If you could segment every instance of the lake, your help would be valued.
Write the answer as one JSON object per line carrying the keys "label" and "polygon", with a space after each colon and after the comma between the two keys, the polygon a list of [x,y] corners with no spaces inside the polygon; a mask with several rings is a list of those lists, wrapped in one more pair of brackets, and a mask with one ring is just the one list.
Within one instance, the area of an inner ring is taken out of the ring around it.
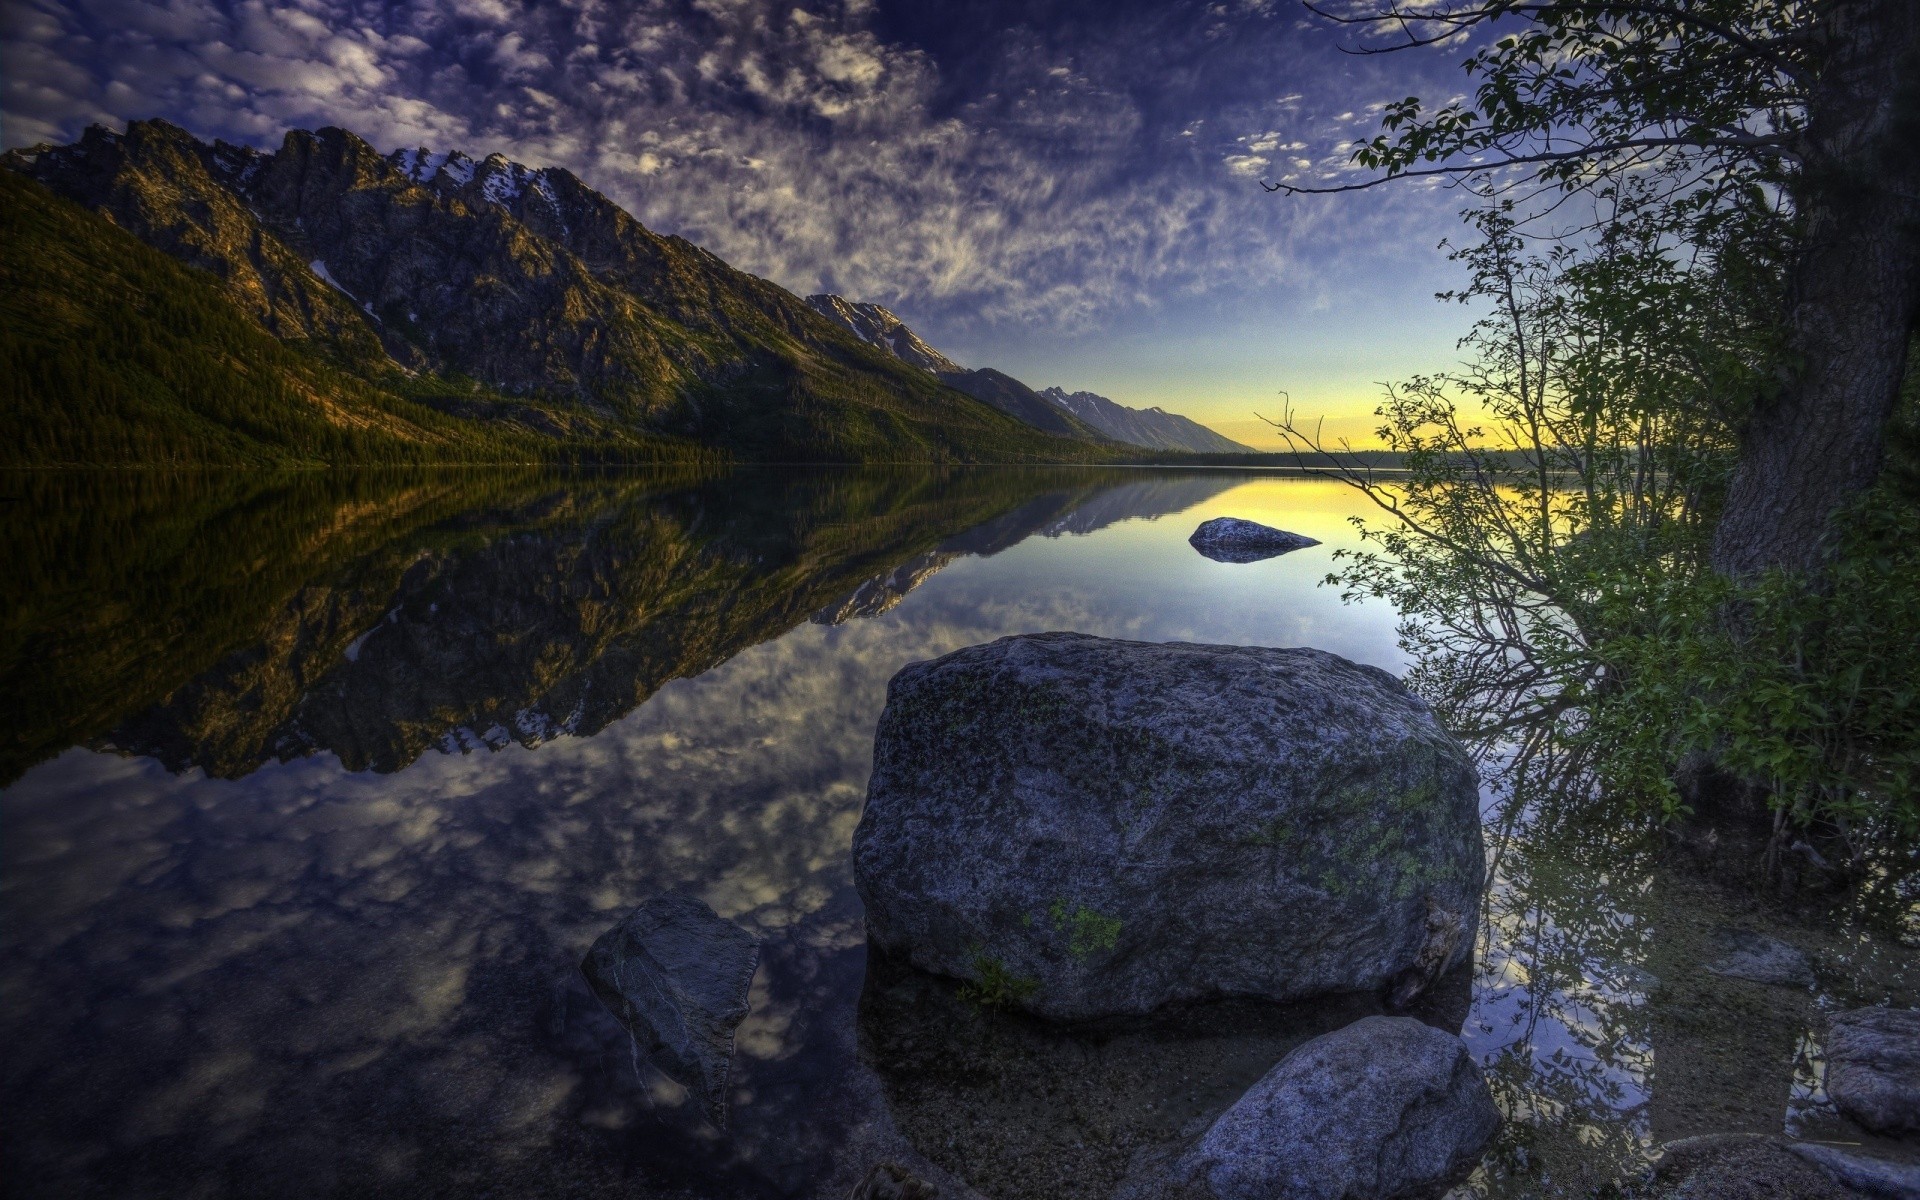
{"label": "lake", "polygon": [[[1136,1151],[1180,1137],[1308,1036],[1379,1008],[1365,996],[1288,1009],[1217,1006],[1163,1027],[1074,1033],[966,1005],[949,987],[869,962],[848,857],[887,681],[902,665],[1010,634],[1058,629],[1153,641],[1312,646],[1402,673],[1393,611],[1322,585],[1367,503],[1331,481],[1223,471],[758,468],[717,475],[113,475],[15,477],[9,484],[0,656],[6,739],[0,750],[0,1068],[6,1193],[23,1196],[843,1196],[874,1161],[920,1156],[991,1196],[1106,1196]],[[1839,1130],[1821,1089],[1820,1013],[1853,1004],[1920,1001],[1920,923],[1908,890],[1809,906],[1714,882],[1638,827],[1573,805],[1512,805],[1490,787],[1484,796],[1493,879],[1473,964],[1421,1014],[1460,1030],[1487,1070],[1509,1124],[1463,1195],[1588,1195],[1663,1141],[1708,1131]],[[750,1013],[740,1028],[725,1130],[644,1059],[583,982],[578,965],[592,940],[659,891],[690,891],[761,942]],[[1212,563],[1186,543],[1197,523],[1228,514],[1317,537],[1321,545],[1255,564]],[[1762,985],[1706,971],[1727,939],[1761,930],[1809,953],[1813,987]]]}

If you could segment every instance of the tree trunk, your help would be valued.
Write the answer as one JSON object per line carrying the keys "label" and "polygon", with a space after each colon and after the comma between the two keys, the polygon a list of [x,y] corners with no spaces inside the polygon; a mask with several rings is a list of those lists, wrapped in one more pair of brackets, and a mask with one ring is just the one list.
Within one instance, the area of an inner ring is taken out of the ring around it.
{"label": "tree trunk", "polygon": [[1749,420],[1711,552],[1714,567],[1726,576],[1744,579],[1775,568],[1798,574],[1818,573],[1833,547],[1837,510],[1874,485],[1882,466],[1886,427],[1899,392],[1920,293],[1920,4],[1912,0],[1829,0],[1821,24],[1826,58],[1809,97],[1800,206],[1805,223],[1805,240],[1793,270],[1786,333],[1789,366],[1776,395],[1762,399]]}

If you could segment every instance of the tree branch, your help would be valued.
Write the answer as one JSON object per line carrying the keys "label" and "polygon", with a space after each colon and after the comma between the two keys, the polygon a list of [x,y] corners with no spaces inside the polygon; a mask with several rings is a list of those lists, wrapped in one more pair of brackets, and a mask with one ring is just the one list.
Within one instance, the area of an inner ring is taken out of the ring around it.
{"label": "tree branch", "polygon": [[1528,155],[1513,155],[1491,163],[1464,164],[1395,172],[1358,183],[1327,187],[1314,187],[1259,181],[1265,191],[1293,194],[1334,194],[1366,190],[1399,180],[1432,177],[1455,177],[1523,165],[1576,161],[1618,153],[1625,150],[1686,148],[1737,150],[1780,157],[1796,162],[1800,161],[1799,153],[1788,146],[1785,138],[1768,135],[1754,135],[1740,138],[1725,136],[1706,139],[1679,137],[1655,137],[1625,139],[1563,151],[1551,151]]}

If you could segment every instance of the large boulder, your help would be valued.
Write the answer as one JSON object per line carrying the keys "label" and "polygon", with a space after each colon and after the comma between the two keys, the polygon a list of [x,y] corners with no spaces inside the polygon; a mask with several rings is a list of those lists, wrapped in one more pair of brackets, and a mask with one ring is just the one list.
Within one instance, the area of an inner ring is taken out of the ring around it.
{"label": "large boulder", "polygon": [[1501,1118],[1479,1066],[1461,1039],[1407,1017],[1369,1017],[1306,1043],[1287,1056],[1214,1122],[1196,1144],[1173,1162],[1165,1191],[1229,1200],[1345,1200],[1356,1197],[1396,1197],[1434,1194],[1469,1171],[1500,1126]]}
{"label": "large boulder", "polygon": [[1203,556],[1225,563],[1243,564],[1271,558],[1320,543],[1315,539],[1240,518],[1220,517],[1203,522],[1190,537],[1190,544]]}
{"label": "large boulder", "polygon": [[1232,996],[1279,1000],[1392,988],[1402,1003],[1467,956],[1484,867],[1475,774],[1463,749],[1439,728],[1427,707],[1389,674],[1317,650],[1137,643],[1053,632],[1005,639],[906,667],[893,678],[878,730],[866,809],[854,836],[853,859],[871,944],[922,969],[968,981],[974,998],[1064,1020],[1143,1014],[1175,1001]]}
{"label": "large boulder", "polygon": [[642,1053],[671,1078],[684,1085],[714,1125],[724,1125],[735,1028],[749,1011],[749,994],[758,959],[758,946],[750,934],[724,919],[696,897],[669,892],[646,901],[595,941],[581,967],[593,991],[633,1036]]}
{"label": "large boulder", "polygon": [[1920,1010],[1873,1007],[1842,1012],[1830,1018],[1826,1047],[1826,1089],[1838,1110],[1869,1130],[1889,1134],[1920,1132]]}

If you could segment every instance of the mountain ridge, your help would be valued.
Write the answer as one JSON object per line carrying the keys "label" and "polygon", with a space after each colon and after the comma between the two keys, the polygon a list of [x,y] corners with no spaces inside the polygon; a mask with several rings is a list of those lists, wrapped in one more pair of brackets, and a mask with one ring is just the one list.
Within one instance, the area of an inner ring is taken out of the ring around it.
{"label": "mountain ridge", "polygon": [[1091,392],[1067,392],[1059,386],[1038,390],[994,368],[965,369],[927,343],[891,311],[875,303],[851,301],[834,293],[810,294],[805,301],[817,311],[836,320],[861,339],[937,376],[940,380],[1042,430],[1068,436],[1108,440],[1154,450],[1202,453],[1260,453],[1190,419],[1158,408],[1133,409]]}
{"label": "mountain ridge", "polygon": [[849,301],[837,294],[821,293],[805,297],[809,306],[843,325],[865,342],[885,348],[904,361],[935,373],[963,373],[966,369],[926,343],[898,317],[883,306],[874,303]]}
{"label": "mountain ridge", "polygon": [[1189,418],[1157,407],[1135,409],[1089,391],[1068,393],[1062,387],[1054,386],[1040,390],[1038,394],[1088,425],[1117,440],[1159,449],[1206,453],[1260,453],[1253,448],[1232,440]]}
{"label": "mountain ridge", "polygon": [[[1076,461],[1111,456],[1091,439],[1056,436],[1031,428],[871,345],[771,282],[740,272],[684,239],[656,234],[566,170],[416,148],[384,154],[343,129],[289,130],[276,152],[205,141],[170,123],[148,120],[116,133],[95,125],[77,143],[8,152],[3,164],[215,280],[228,301],[265,333],[387,393],[406,390],[457,421],[485,425],[505,420],[535,440],[669,440],[762,460]],[[332,421],[325,387],[303,402]],[[33,207],[32,197],[10,192],[15,207]]]}

